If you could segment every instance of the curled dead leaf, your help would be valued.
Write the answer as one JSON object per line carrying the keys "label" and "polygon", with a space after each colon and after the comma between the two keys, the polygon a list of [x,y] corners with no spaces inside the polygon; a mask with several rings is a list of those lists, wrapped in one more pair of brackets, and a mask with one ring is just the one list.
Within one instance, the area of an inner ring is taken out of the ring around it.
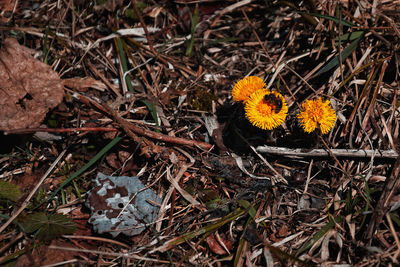
{"label": "curled dead leaf", "polygon": [[38,127],[48,111],[56,106],[62,101],[64,94],[64,88],[59,76],[50,66],[34,58],[30,49],[20,45],[16,39],[10,38],[6,38],[0,51],[0,88],[0,130],[4,131],[21,128],[34,128]]}
{"label": "curled dead leaf", "polygon": [[13,13],[16,11],[18,3],[16,0],[3,0],[1,1],[0,2],[0,23],[9,23],[12,18]]}
{"label": "curled dead leaf", "polygon": [[[217,239],[215,235],[213,233],[206,238],[206,241],[212,252],[219,255],[224,255],[228,253],[229,252],[226,250],[230,250],[233,248],[232,243],[232,242],[223,238],[219,238],[219,242]],[[221,244],[219,243],[224,243],[222,244],[226,247],[224,248]]]}

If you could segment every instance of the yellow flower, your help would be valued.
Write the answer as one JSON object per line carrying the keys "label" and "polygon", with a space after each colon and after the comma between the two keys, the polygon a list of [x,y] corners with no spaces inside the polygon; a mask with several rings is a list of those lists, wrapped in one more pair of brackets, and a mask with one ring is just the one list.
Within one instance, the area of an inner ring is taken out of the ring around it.
{"label": "yellow flower", "polygon": [[243,101],[245,104],[247,101],[249,96],[256,90],[264,88],[266,85],[261,78],[254,76],[248,76],[241,80],[236,83],[232,91],[233,100],[236,101]]}
{"label": "yellow flower", "polygon": [[266,89],[259,89],[250,95],[245,105],[245,114],[251,124],[262,129],[271,130],[279,126],[283,123],[286,118],[288,110],[287,104],[284,98],[280,93]]}
{"label": "yellow flower", "polygon": [[336,115],[335,110],[331,107],[329,99],[322,103],[322,98],[315,100],[309,100],[305,101],[302,105],[303,110],[297,116],[305,132],[309,133],[313,131],[319,126],[321,130],[322,134],[328,133],[333,127],[336,120]]}

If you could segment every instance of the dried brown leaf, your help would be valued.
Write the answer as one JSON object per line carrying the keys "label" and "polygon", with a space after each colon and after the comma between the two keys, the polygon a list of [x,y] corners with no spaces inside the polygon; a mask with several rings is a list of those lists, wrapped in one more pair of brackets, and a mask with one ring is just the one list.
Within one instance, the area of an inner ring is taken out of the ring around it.
{"label": "dried brown leaf", "polygon": [[[41,266],[53,264],[65,261],[74,259],[74,258],[78,257],[79,253],[72,251],[68,251],[49,249],[48,245],[39,246],[33,250],[31,255],[29,256],[25,254],[18,258],[18,260],[15,266]],[[71,246],[70,244],[64,241],[60,240],[55,240],[50,243],[54,246]]]}
{"label": "dried brown leaf", "polygon": [[[228,253],[218,241],[215,235],[213,233],[206,238],[206,241],[212,252],[219,255],[224,255]],[[220,237],[220,242],[223,242],[225,247],[229,250],[233,249],[232,248],[232,244],[231,241],[221,238]]]}
{"label": "dried brown leaf", "polygon": [[2,23],[6,23],[10,21],[12,17],[13,12],[16,8],[18,3],[16,3],[16,0],[0,0],[0,22]]}
{"label": "dried brown leaf", "polygon": [[98,81],[91,77],[87,77],[81,78],[82,77],[78,77],[74,78],[64,79],[63,82],[64,86],[67,87],[75,89],[79,92],[83,92],[90,88],[94,88],[98,90],[103,91],[107,88],[105,84],[100,81]]}
{"label": "dried brown leaf", "polygon": [[115,153],[113,153],[106,156],[106,162],[112,167],[116,169],[119,169],[121,167],[121,163],[118,161],[117,156]]}
{"label": "dried brown leaf", "polygon": [[33,128],[38,127],[48,111],[56,106],[62,101],[64,94],[64,89],[63,84],[58,74],[52,70],[50,66],[34,58],[30,49],[20,45],[16,39],[11,38],[7,38],[4,42],[3,46],[0,51],[0,88],[0,130],[8,130],[22,128]]}

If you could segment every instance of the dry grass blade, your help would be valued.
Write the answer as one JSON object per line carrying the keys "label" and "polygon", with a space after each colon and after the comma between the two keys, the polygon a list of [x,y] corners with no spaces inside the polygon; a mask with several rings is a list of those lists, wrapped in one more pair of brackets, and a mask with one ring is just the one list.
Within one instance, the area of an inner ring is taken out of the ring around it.
{"label": "dry grass blade", "polygon": [[213,233],[212,232],[226,224],[242,216],[246,213],[246,209],[237,209],[220,220],[215,223],[212,224],[191,232],[189,232],[181,236],[175,238],[164,243],[162,246],[158,247],[151,251],[151,253],[158,251],[164,252],[169,250],[170,249],[175,246],[191,240],[192,239],[200,235]]}
{"label": "dry grass blade", "polygon": [[181,188],[176,180],[172,176],[171,178],[170,170],[168,167],[167,172],[167,177],[168,181],[170,181],[174,188],[192,205],[197,208],[201,209],[200,207],[201,203],[194,199],[191,195]]}

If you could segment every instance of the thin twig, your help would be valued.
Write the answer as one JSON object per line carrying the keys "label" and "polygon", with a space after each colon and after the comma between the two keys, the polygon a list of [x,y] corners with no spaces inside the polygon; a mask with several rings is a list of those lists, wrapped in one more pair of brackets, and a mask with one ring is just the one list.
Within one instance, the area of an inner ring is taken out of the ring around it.
{"label": "thin twig", "polygon": [[395,229],[391,218],[389,213],[390,212],[386,213],[386,218],[388,222],[389,226],[390,229],[395,240],[397,247],[397,252],[396,250],[394,258],[397,260],[397,259],[400,254],[400,241],[398,235],[398,234]]}
{"label": "thin twig", "polygon": [[307,176],[307,178],[305,186],[303,193],[303,195],[307,193],[309,184],[311,180],[311,172],[313,164],[313,160],[312,159],[309,165]]}
{"label": "thin twig", "polygon": [[105,242],[110,243],[124,247],[130,249],[131,247],[124,243],[120,242],[116,240],[105,238],[95,236],[91,236],[73,235],[62,235],[63,238],[74,239],[80,239],[91,240],[95,240],[101,242]]}
{"label": "thin twig", "polygon": [[287,184],[288,184],[287,180],[277,171],[273,167],[263,156],[258,153],[256,149],[252,146],[250,146],[250,147],[257,156],[263,161],[265,165],[273,171],[277,176],[279,181],[284,183]]}
{"label": "thin twig", "polygon": [[389,210],[390,206],[390,202],[393,196],[398,190],[400,186],[400,178],[399,180],[400,172],[400,157],[398,157],[397,160],[393,166],[393,169],[390,175],[385,182],[385,186],[382,192],[379,200],[374,210],[369,223],[367,229],[365,233],[365,240],[369,240],[368,241],[370,245],[375,231],[382,221],[383,217]]}
{"label": "thin twig", "polygon": [[154,53],[155,57],[158,53],[155,50],[149,32],[141,14],[137,7],[137,1],[135,0],[131,0],[132,5],[135,12],[140,21],[141,24],[144,30],[149,46],[151,50]]}
{"label": "thin twig", "polygon": [[102,105],[107,112],[109,113],[110,117],[114,119],[125,132],[128,136],[132,138],[135,142],[139,144],[142,140],[135,134],[130,130],[129,125],[130,123],[128,122],[120,116],[119,115],[118,113],[105,103],[102,104]]}
{"label": "thin twig", "polygon": [[[325,149],[306,149],[302,148],[294,149],[282,147],[276,147],[263,145],[256,148],[257,152],[264,153],[274,155],[283,156],[293,158],[314,158],[329,157],[330,153]],[[394,159],[398,157],[398,153],[394,150],[382,150],[374,149],[376,150],[353,149],[330,149],[331,153],[337,157],[362,158],[369,158],[373,156],[376,158],[381,158]]]}
{"label": "thin twig", "polygon": [[67,133],[74,132],[72,133],[79,132],[115,132],[119,130],[115,128],[101,127],[82,127],[80,128],[26,128],[9,130],[3,133],[6,134],[25,134],[37,132],[41,132],[60,133]]}
{"label": "thin twig", "polygon": [[213,145],[204,142],[193,140],[186,139],[184,138],[174,137],[151,131],[130,123],[123,118],[118,115],[114,110],[109,107],[103,106],[99,104],[91,99],[75,92],[74,97],[75,97],[84,103],[90,106],[94,106],[105,114],[110,117],[116,121],[122,126],[122,125],[127,128],[123,129],[127,131],[127,135],[129,131],[132,136],[131,137],[137,142],[141,141],[131,134],[135,134],[146,137],[163,142],[182,145],[193,148],[198,147],[205,150],[209,150],[212,149]]}
{"label": "thin twig", "polygon": [[118,257],[129,258],[144,261],[156,262],[161,263],[168,263],[168,264],[172,263],[172,261],[158,260],[159,259],[149,258],[143,257],[135,254],[129,253],[123,253],[109,252],[97,250],[93,250],[77,248],[69,247],[64,247],[52,245],[47,248],[51,249],[55,249],[66,251],[72,251],[84,253],[90,253],[100,255],[104,255]]}

